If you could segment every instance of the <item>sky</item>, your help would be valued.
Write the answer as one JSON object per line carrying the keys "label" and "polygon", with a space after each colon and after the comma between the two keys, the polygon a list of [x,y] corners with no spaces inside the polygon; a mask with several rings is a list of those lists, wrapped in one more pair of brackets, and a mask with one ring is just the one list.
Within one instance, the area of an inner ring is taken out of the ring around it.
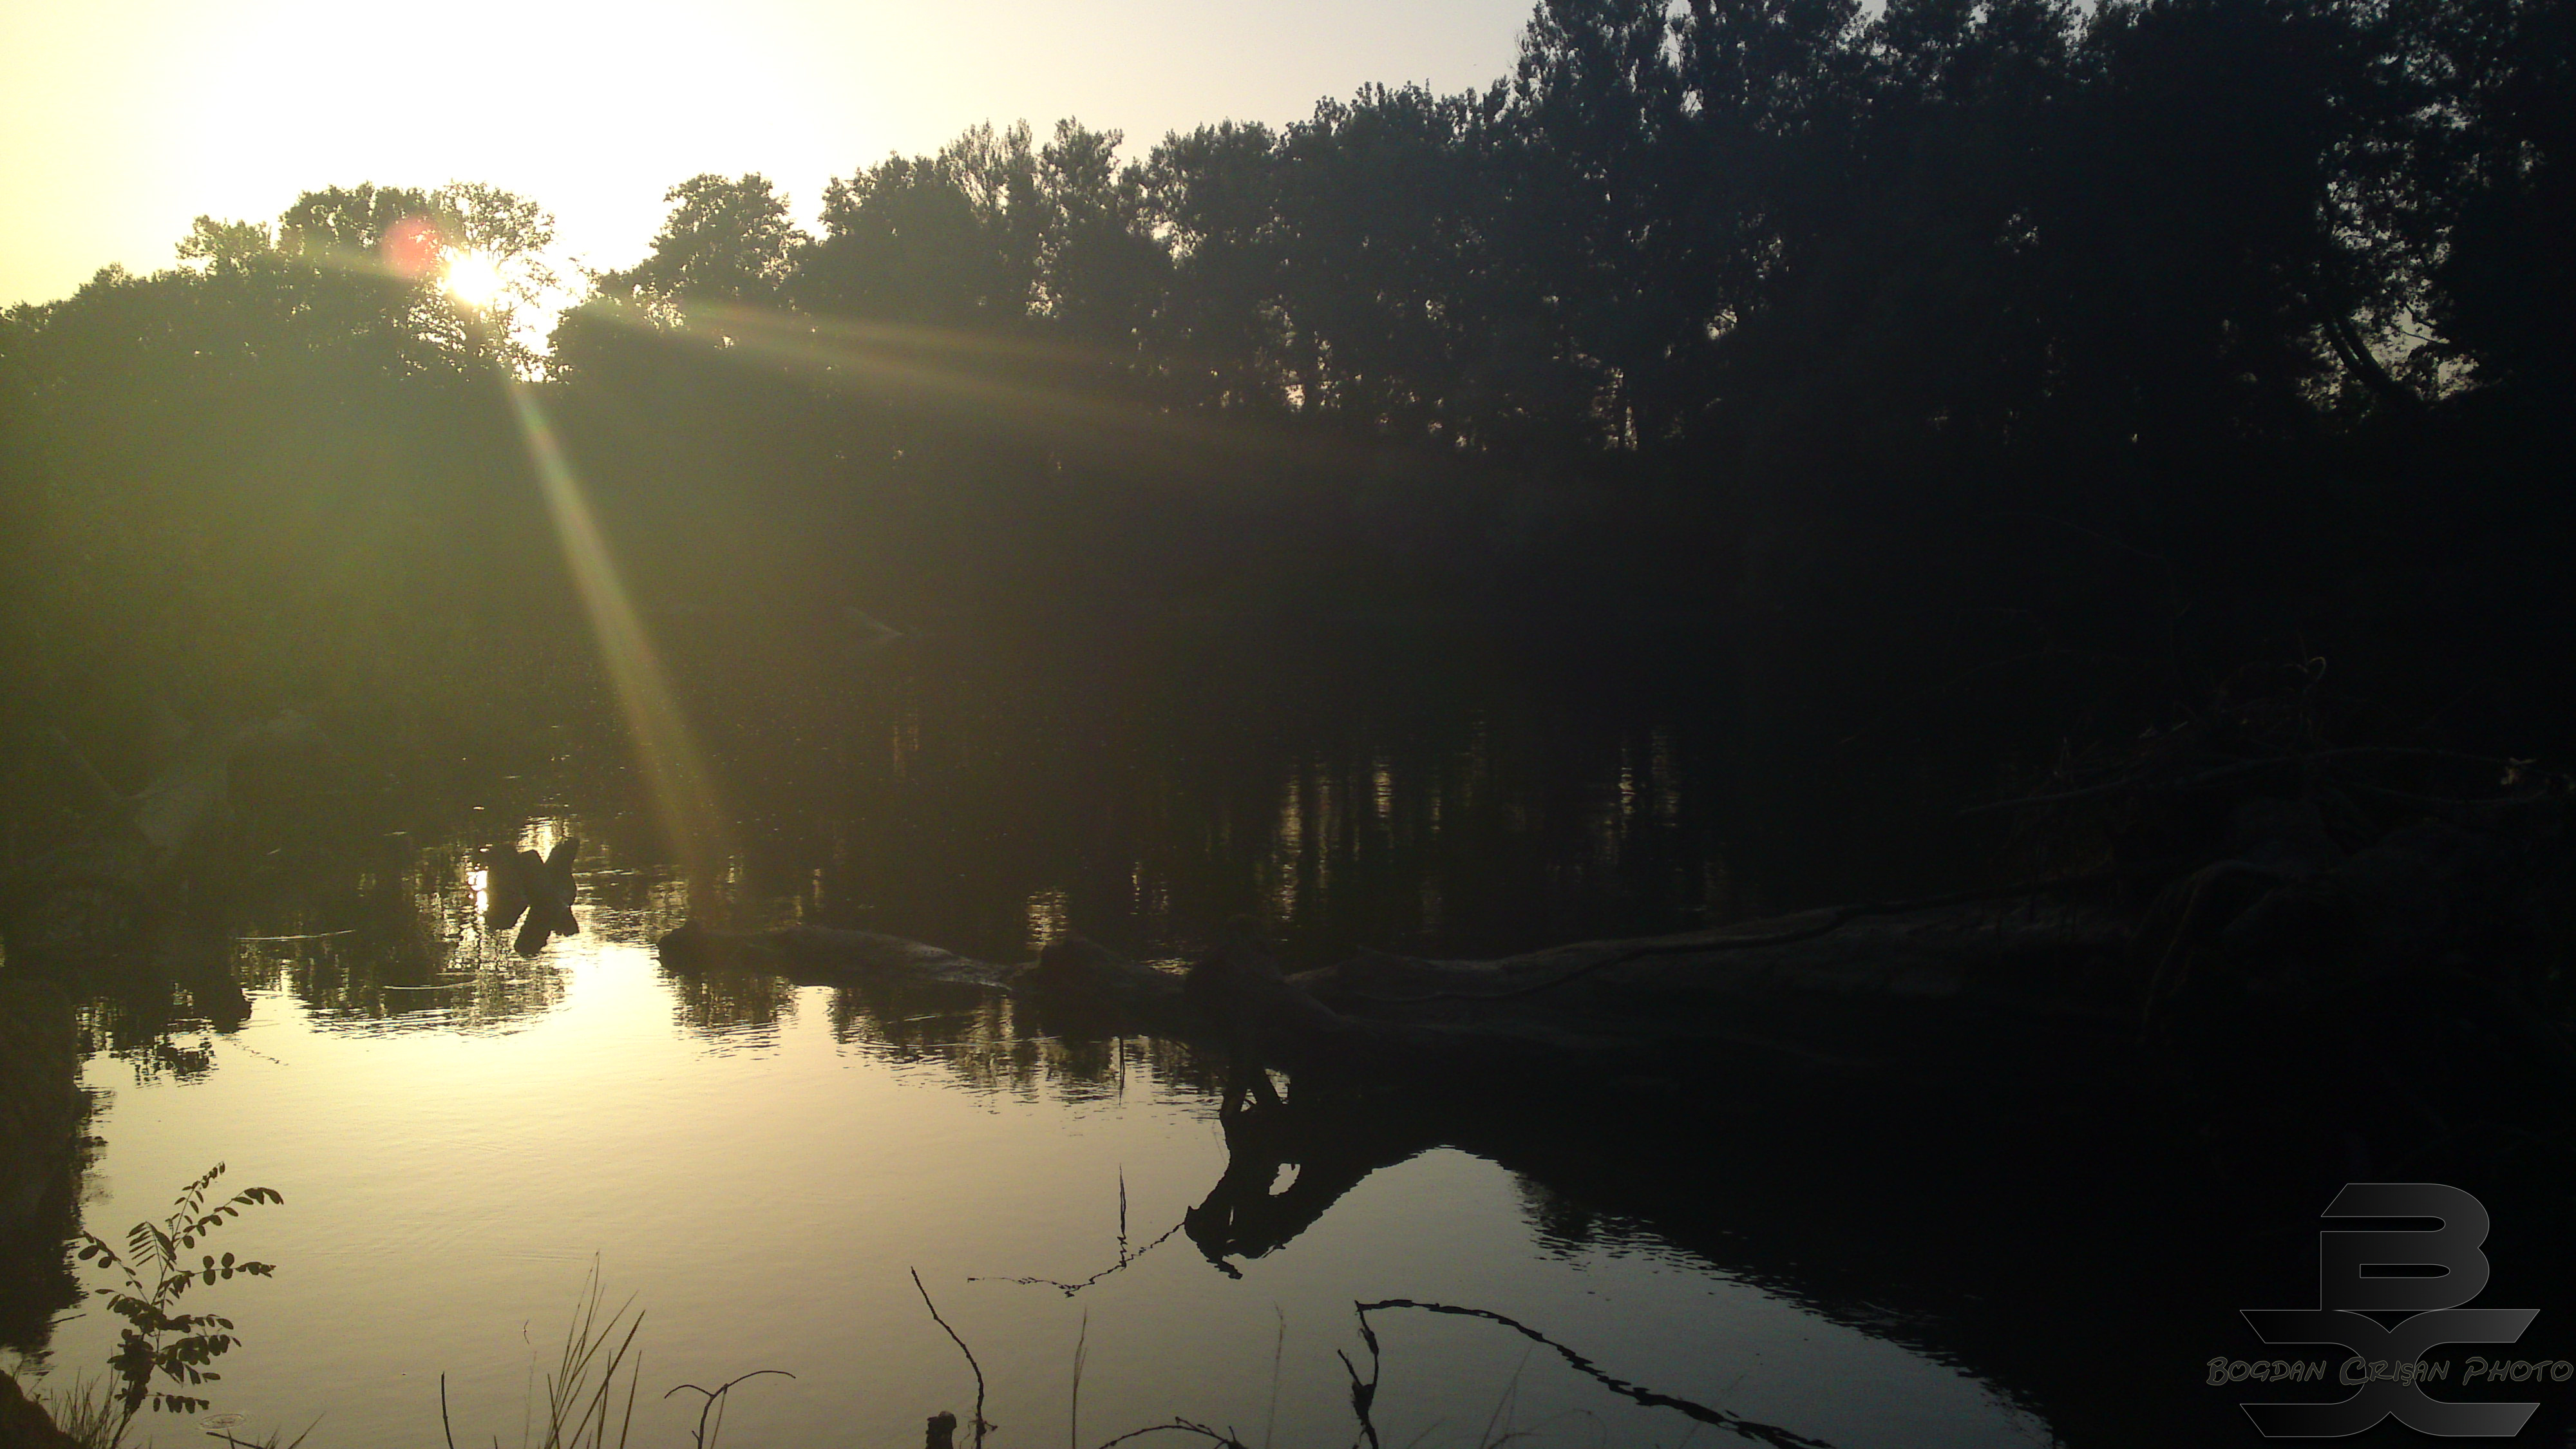
{"label": "sky", "polygon": [[63,297],[111,261],[141,273],[169,266],[194,216],[271,221],[305,189],[362,182],[430,188],[452,180],[487,181],[533,198],[556,216],[559,257],[598,267],[626,266],[644,254],[672,183],[702,172],[767,174],[810,223],[824,182],[895,153],[927,153],[972,124],[1028,119],[1043,136],[1061,116],[1125,132],[1133,159],[1168,131],[1226,119],[1288,122],[1369,82],[1421,82],[1443,92],[1484,86],[1509,73],[1530,0],[988,0],[980,6],[877,0],[732,0],[725,4],[589,0],[89,0],[79,5],[0,0],[0,306]]}

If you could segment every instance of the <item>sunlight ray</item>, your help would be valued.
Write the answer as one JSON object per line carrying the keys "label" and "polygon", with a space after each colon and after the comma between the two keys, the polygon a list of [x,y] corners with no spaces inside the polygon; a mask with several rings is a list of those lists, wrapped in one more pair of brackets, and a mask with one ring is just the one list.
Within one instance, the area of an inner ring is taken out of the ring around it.
{"label": "sunlight ray", "polygon": [[711,777],[670,686],[657,651],[629,595],[567,453],[530,384],[514,381],[507,384],[514,412],[551,517],[665,833],[694,888],[714,882],[718,866],[731,856]]}
{"label": "sunlight ray", "polygon": [[717,348],[739,361],[784,365],[805,382],[844,391],[892,390],[935,401],[1025,428],[1074,427],[1135,450],[1181,450],[1227,457],[1287,457],[1320,467],[1364,467],[1377,460],[1375,454],[1347,440],[1282,428],[1240,415],[1216,418],[1157,407],[1138,399],[1069,385],[1043,375],[1091,372],[1105,378],[1129,360],[1112,353],[913,324],[819,318],[799,313],[738,306],[697,306],[677,315],[623,303],[596,307],[591,314],[631,330],[676,335]]}

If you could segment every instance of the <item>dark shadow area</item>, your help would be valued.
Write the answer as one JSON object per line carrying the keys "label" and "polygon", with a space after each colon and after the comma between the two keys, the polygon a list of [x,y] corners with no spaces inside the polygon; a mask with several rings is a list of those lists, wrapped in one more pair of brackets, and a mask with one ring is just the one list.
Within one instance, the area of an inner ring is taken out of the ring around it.
{"label": "dark shadow area", "polygon": [[[1227,1121],[1228,1167],[1186,1228],[1215,1265],[1284,1248],[1369,1174],[1439,1146],[1484,1156],[1522,1175],[1542,1239],[1569,1253],[1602,1243],[1684,1255],[1848,1326],[1895,1341],[1982,1379],[2043,1419],[2066,1444],[2141,1446],[2230,1441],[2246,1432],[2237,1401],[2261,1397],[2334,1400],[2349,1389],[2206,1385],[2208,1358],[2344,1357],[2342,1350],[2265,1348],[2236,1310],[2314,1302],[2320,1213],[2343,1180],[2336,1174],[2286,1174],[2255,1182],[2213,1171],[2193,1143],[2138,1106],[2096,1096],[2065,1100],[2045,1115],[1955,1096],[1819,1102],[1798,1093],[1735,1097],[1715,1111],[1652,1081],[1606,1090],[1569,1083],[1555,1089],[1344,1099],[1293,1091],[1280,1106],[1246,1108]],[[2563,1353],[2569,1327],[2548,1328],[2568,1266],[2562,1199],[2506,1180],[2479,1184],[2497,1225],[2489,1244],[2497,1301],[2545,1309],[2516,1356],[2546,1359]],[[2442,1397],[2532,1398],[2505,1385]],[[2394,1424],[2360,1442],[2413,1442]]]}
{"label": "dark shadow area", "polygon": [[[2518,1069],[2568,1059],[2565,876],[2562,762],[2576,755],[2576,528],[2565,473],[2576,36],[2569,0],[1692,0],[1544,0],[1508,77],[1457,95],[1372,85],[1285,126],[1223,122],[1154,138],[990,125],[831,180],[815,228],[760,174],[680,180],[660,232],[538,337],[552,221],[498,187],[319,186],[270,223],[200,218],[166,271],[104,270],[74,295],[0,317],[0,1026],[9,1048],[0,1252],[34,1296],[0,1306],[0,1344],[40,1341],[75,1213],[83,1046],[185,1079],[270,987],[345,1030],[503,1029],[564,999],[563,937],[654,940],[687,919],[863,927],[1017,962],[1078,930],[1138,962],[1178,962],[1214,923],[1246,916],[1304,965],[1362,949],[1475,957],[2106,868],[2157,933],[2136,1024],[2191,1069],[2183,1086],[2133,1070],[2123,1034],[2070,1032],[2025,1058],[1962,1061],[1957,1093],[1801,1092],[1723,1052],[1641,1059],[1611,1087],[1536,1082],[1507,1102],[1264,1100],[1261,1079],[1078,1007],[834,982],[840,1041],[949,1065],[978,1088],[1114,1094],[1143,1078],[1226,1095],[1230,1168],[1186,1226],[1213,1262],[1276,1251],[1371,1172],[1438,1143],[1492,1157],[1537,1184],[1562,1235],[1633,1230],[1992,1378],[2082,1444],[2201,1442],[2236,1422],[2194,1366],[2252,1350],[2234,1308],[2307,1302],[2297,1275],[2329,1181],[2444,1173],[2495,1209],[2499,1299],[2568,1283],[2566,1080]],[[717,1043],[775,1032],[797,983],[769,971],[673,972],[681,1027]],[[2296,1011],[2232,1009],[2245,962],[2271,963]],[[2475,771],[2338,772],[2368,751],[2477,762]],[[2203,852],[2181,879],[2136,869],[2163,829]],[[2160,821],[1985,805],[2173,805]],[[502,279],[471,299],[445,280],[470,259]]]}
{"label": "dark shadow area", "polygon": [[90,1114],[89,1094],[79,1086],[79,1033],[72,1001],[50,983],[0,980],[0,1261],[0,1346],[22,1355],[42,1351],[55,1317],[81,1301],[81,1288],[71,1269],[67,1245],[78,1230],[78,1189],[89,1155],[84,1133]]}

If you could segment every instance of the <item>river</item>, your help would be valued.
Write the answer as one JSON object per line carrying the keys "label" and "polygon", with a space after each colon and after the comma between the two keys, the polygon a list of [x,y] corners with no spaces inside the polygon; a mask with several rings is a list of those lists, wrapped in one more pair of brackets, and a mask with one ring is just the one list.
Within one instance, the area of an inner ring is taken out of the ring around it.
{"label": "river", "polygon": [[[1224,1233],[1184,1227],[1229,1169],[1212,1064],[1171,1043],[1051,1036],[1001,1002],[917,987],[859,991],[665,972],[650,943],[692,912],[861,925],[1006,960],[1073,930],[1174,969],[1222,921],[1250,916],[1300,965],[1361,945],[1466,955],[1726,920],[1827,899],[1954,883],[1963,864],[1910,849],[1958,804],[1958,787],[1731,705],[1709,639],[1300,636],[1012,641],[957,632],[817,645],[812,666],[755,683],[709,667],[689,706],[722,802],[716,879],[687,879],[611,707],[576,691],[553,713],[441,737],[336,742],[343,768],[246,778],[218,913],[252,1009],[244,1022],[106,999],[85,1012],[95,1139],[80,1218],[111,1239],[219,1160],[225,1189],[277,1189],[205,1243],[277,1266],[190,1297],[240,1325],[206,1415],[146,1416],[164,1443],[187,1421],[332,1447],[439,1443],[442,1387],[456,1443],[522,1443],[586,1286],[640,1314],[633,1444],[685,1443],[708,1387],[763,1369],[728,1395],[719,1434],[726,1445],[913,1444],[933,1412],[972,1413],[976,1380],[924,1293],[981,1365],[992,1445],[1088,1444],[1178,1416],[1265,1448],[1354,1442],[1353,1375],[1377,1378],[1372,1424],[1381,1445],[1679,1444],[1694,1438],[1904,1448],[2055,1443],[2042,1391],[1983,1360],[1933,1310],[1883,1302],[1691,1181],[1733,1171],[1722,1132],[1659,1148],[1582,1127],[1422,1122],[1364,1109],[1347,1155],[1279,1166],[1274,1215]],[[579,931],[523,958],[485,921],[481,846],[579,840]],[[95,1304],[56,1323],[46,1360],[58,1383],[105,1362],[117,1321]],[[1375,1367],[1353,1305],[1390,1299],[1478,1310],[1372,1309]]]}

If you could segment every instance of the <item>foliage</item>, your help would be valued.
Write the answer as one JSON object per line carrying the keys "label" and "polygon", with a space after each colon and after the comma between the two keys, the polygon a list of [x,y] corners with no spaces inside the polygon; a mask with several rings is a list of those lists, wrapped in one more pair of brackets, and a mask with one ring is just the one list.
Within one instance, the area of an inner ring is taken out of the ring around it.
{"label": "foliage", "polygon": [[692,177],[664,193],[673,208],[645,259],[632,268],[602,274],[595,282],[601,295],[754,305],[774,303],[791,273],[791,252],[806,239],[791,220],[788,197],[773,190],[767,178],[753,172],[731,180],[710,173]]}
{"label": "foliage", "polygon": [[[566,579],[498,378],[536,376],[639,594],[824,596],[972,611],[997,599],[1225,598],[1261,610],[1375,592],[1450,609],[1622,605],[1740,616],[1766,659],[1840,661],[1820,682],[2082,654],[2187,698],[2250,657],[2382,658],[2428,700],[2517,667],[2571,610],[2558,560],[2569,496],[2548,484],[2568,333],[2569,0],[1889,0],[1544,0],[1509,75],[1478,91],[1368,86],[1288,125],[1214,124],[1140,142],[1079,124],[976,126],[933,152],[862,163],[827,183],[812,236],[761,174],[683,179],[648,250],[563,317],[542,364],[515,330],[540,293],[551,224],[533,203],[485,185],[319,187],[269,224],[200,218],[167,272],[104,271],[73,297],[0,315],[0,558],[24,607],[0,629],[0,658],[38,713],[156,691],[201,714],[321,697],[425,716],[455,679],[552,680],[588,650],[572,612],[504,602],[562,595]],[[510,300],[478,313],[388,257],[419,226],[501,265]]]}
{"label": "foliage", "polygon": [[207,1400],[176,1390],[199,1387],[221,1377],[206,1366],[239,1343],[231,1319],[213,1314],[171,1312],[192,1286],[208,1286],[241,1273],[265,1277],[274,1273],[274,1265],[237,1259],[233,1253],[201,1255],[198,1266],[185,1265],[182,1255],[252,1205],[284,1202],[279,1192],[263,1187],[248,1188],[208,1208],[208,1194],[226,1167],[220,1163],[181,1190],[166,1220],[137,1222],[128,1232],[123,1254],[94,1234],[83,1233],[77,1257],[123,1276],[123,1287],[93,1290],[126,1324],[109,1365],[120,1379],[121,1428],[147,1406],[166,1412],[197,1412],[209,1406]]}

